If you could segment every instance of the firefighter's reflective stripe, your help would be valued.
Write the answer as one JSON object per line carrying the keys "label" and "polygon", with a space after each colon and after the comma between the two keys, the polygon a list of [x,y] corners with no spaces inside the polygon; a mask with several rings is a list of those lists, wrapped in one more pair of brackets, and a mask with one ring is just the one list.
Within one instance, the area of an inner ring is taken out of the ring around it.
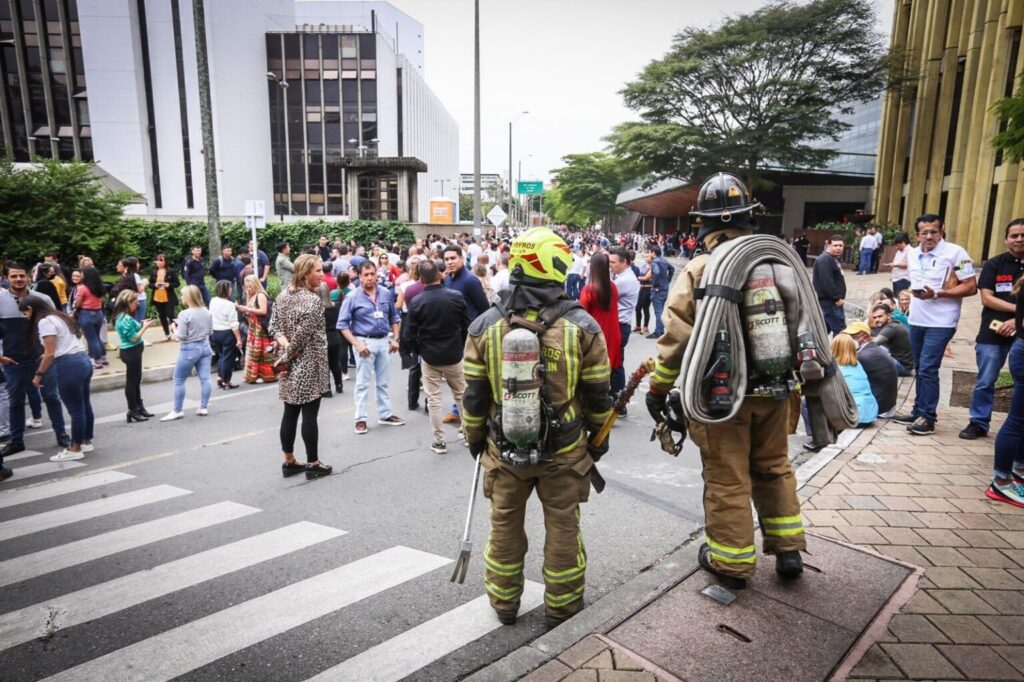
{"label": "firefighter's reflective stripe", "polygon": [[800,515],[776,517],[765,517],[761,518],[761,526],[762,532],[766,535],[781,536],[788,536],[795,535],[805,532],[802,523],[802,519]]}
{"label": "firefighter's reflective stripe", "polygon": [[566,378],[567,400],[572,400],[576,391],[576,386],[580,378],[581,355],[577,331],[579,327],[564,319],[564,353],[566,372]]}
{"label": "firefighter's reflective stripe", "polygon": [[490,326],[487,330],[488,343],[487,350],[489,356],[488,361],[489,370],[487,373],[490,380],[493,400],[499,406],[502,402],[502,397],[501,382],[502,378],[501,357],[501,323]]}
{"label": "firefighter's reflective stripe", "polygon": [[[543,570],[544,579],[546,584],[562,584],[567,583],[584,578],[587,565],[587,560],[585,548],[581,531],[577,533],[577,565],[573,567],[560,571],[552,571],[545,567]],[[577,518],[580,515],[577,509]]]}
{"label": "firefighter's reflective stripe", "polygon": [[598,381],[610,379],[610,367],[608,363],[601,363],[587,368],[582,372],[580,376],[583,381]]}
{"label": "firefighter's reflective stripe", "polygon": [[711,551],[711,555],[714,560],[726,563],[755,563],[756,559],[756,549],[754,545],[749,545],[745,547],[731,547],[716,542],[708,536],[707,541]]}
{"label": "firefighter's reflective stripe", "polygon": [[482,379],[486,379],[487,377],[486,365],[468,360],[464,360],[464,372],[467,377]]}
{"label": "firefighter's reflective stripe", "polygon": [[521,595],[523,590],[523,586],[519,585],[508,588],[502,588],[485,579],[484,582],[485,591],[499,601],[505,601],[512,602],[517,600]]}
{"label": "firefighter's reflective stripe", "polygon": [[564,607],[582,598],[586,586],[581,586],[568,594],[558,595],[554,595],[549,592],[545,591],[545,603],[548,607],[556,609]]}
{"label": "firefighter's reflective stripe", "polygon": [[464,409],[461,416],[464,425],[471,428],[483,426],[486,420],[486,416],[478,416],[472,415]]}
{"label": "firefighter's reflective stripe", "polygon": [[655,368],[653,379],[660,384],[673,385],[680,375],[680,370],[678,369],[673,370],[658,362]]}
{"label": "firefighter's reflective stripe", "polygon": [[523,571],[524,563],[520,562],[513,564],[504,564],[496,561],[490,555],[490,545],[488,544],[485,549],[484,554],[484,562],[487,569],[495,574],[508,577],[514,577],[520,575]]}

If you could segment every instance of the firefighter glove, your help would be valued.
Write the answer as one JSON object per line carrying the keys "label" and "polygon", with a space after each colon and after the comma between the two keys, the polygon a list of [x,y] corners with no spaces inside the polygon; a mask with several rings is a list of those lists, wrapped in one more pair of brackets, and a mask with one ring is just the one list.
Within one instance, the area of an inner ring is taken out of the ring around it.
{"label": "firefighter glove", "polygon": [[592,442],[588,442],[587,451],[595,462],[599,461],[602,456],[608,452],[609,448],[609,438],[606,437],[600,446],[596,445]]}
{"label": "firefighter glove", "polygon": [[667,395],[663,393],[657,393],[650,390],[646,395],[646,405],[649,412],[654,421],[658,423],[665,422],[667,415]]}
{"label": "firefighter glove", "polygon": [[486,450],[486,440],[482,440],[477,442],[469,442],[468,445],[471,458],[475,461],[478,456]]}

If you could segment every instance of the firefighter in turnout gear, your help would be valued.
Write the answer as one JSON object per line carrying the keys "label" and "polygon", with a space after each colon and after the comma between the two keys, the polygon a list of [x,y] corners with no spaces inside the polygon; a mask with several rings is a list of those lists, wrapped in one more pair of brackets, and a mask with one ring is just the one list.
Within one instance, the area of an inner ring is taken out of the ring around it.
{"label": "firefighter in turnout gear", "polygon": [[[690,437],[700,450],[703,467],[706,542],[699,551],[700,566],[717,575],[724,586],[740,590],[754,574],[756,557],[751,497],[759,517],[764,553],[776,555],[776,571],[785,579],[797,578],[802,571],[801,551],[806,549],[795,477],[788,458],[789,400],[752,391],[750,387],[735,418],[722,423],[704,424],[688,419],[685,424]],[[665,414],[667,396],[679,378],[684,352],[693,333],[702,276],[711,256],[706,253],[692,259],[674,283],[664,312],[665,334],[659,338],[656,368],[649,383],[648,408],[656,419]],[[698,236],[709,253],[728,240],[748,235],[757,228],[750,212],[761,205],[750,197],[743,183],[734,175],[720,172],[708,179],[700,190],[697,210],[691,211],[702,220]],[[750,358],[734,357],[718,366],[728,368],[737,363],[748,363],[752,383],[758,359],[755,345],[760,341],[745,336]],[[728,352],[727,333],[720,346]],[[756,284],[748,279],[747,292]],[[716,353],[722,352],[716,340]]]}
{"label": "firefighter in turnout gear", "polygon": [[[485,589],[501,623],[514,624],[524,586],[524,559],[528,546],[524,522],[527,501],[535,489],[543,509],[545,530],[543,574],[548,625],[556,625],[582,610],[587,556],[580,527],[579,504],[589,499],[591,467],[608,449],[588,444],[610,413],[610,368],[605,339],[596,321],[564,293],[564,283],[573,258],[566,243],[547,228],[532,228],[512,241],[509,264],[511,289],[497,303],[471,323],[464,358],[467,386],[464,396],[463,426],[472,456],[483,452],[484,494],[491,502],[489,539],[484,552]],[[523,433],[533,425],[537,439]],[[524,362],[530,363],[525,378],[521,371]],[[533,415],[523,409],[532,405]],[[540,399],[521,400],[532,395]]]}

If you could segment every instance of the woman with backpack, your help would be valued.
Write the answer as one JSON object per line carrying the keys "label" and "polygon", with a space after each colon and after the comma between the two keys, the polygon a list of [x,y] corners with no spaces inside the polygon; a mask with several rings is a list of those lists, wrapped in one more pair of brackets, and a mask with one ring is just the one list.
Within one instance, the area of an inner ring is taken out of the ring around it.
{"label": "woman with backpack", "polygon": [[255,274],[249,274],[244,280],[246,305],[236,304],[237,308],[246,315],[249,328],[246,347],[247,349],[244,379],[245,383],[268,383],[276,381],[273,366],[275,359],[273,353],[273,340],[268,331],[272,303],[268,295]]}

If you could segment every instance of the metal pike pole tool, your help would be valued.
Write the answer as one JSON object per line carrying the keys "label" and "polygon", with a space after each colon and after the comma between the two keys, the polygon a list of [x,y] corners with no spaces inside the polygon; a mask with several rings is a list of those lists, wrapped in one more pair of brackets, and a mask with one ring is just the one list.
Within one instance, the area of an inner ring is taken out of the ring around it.
{"label": "metal pike pole tool", "polygon": [[464,583],[468,569],[472,548],[472,543],[470,539],[470,533],[473,514],[481,467],[482,453],[477,456],[474,475],[470,495],[464,532],[460,550],[450,582]]}

